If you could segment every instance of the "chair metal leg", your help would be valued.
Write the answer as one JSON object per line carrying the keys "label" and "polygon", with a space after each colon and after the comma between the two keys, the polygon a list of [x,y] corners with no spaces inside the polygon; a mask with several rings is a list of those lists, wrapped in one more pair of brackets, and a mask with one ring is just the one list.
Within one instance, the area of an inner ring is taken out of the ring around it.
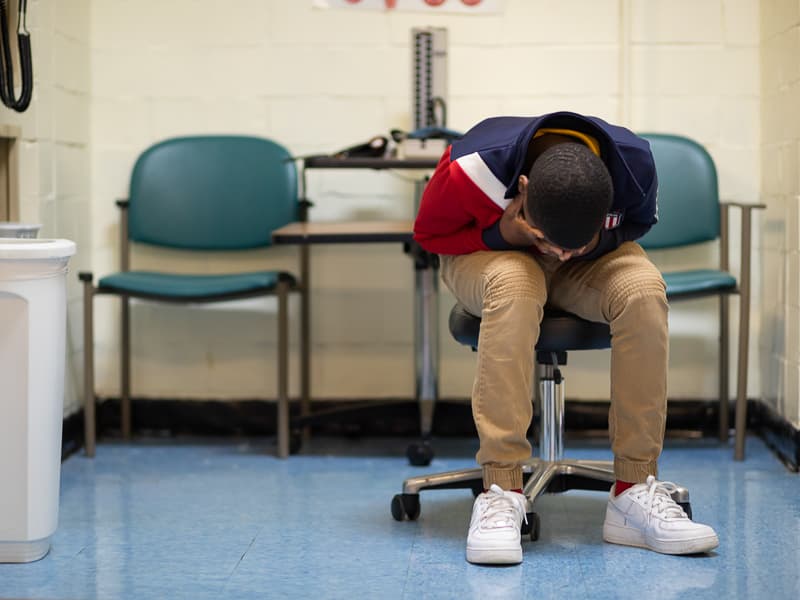
{"label": "chair metal leg", "polygon": [[278,364],[277,435],[278,457],[286,459],[289,455],[289,411],[288,388],[288,299],[289,283],[285,281],[279,281],[277,288],[278,306]]}
{"label": "chair metal leg", "polygon": [[749,298],[745,298],[745,292],[740,295],[740,324],[737,369],[737,394],[735,408],[735,439],[734,460],[741,461],[745,456],[745,442],[747,423],[747,383],[749,328]]}
{"label": "chair metal leg", "polygon": [[83,283],[84,321],[83,327],[84,333],[83,347],[84,351],[84,444],[87,457],[91,458],[95,457],[96,439],[96,419],[94,385],[94,350],[93,327],[93,306],[94,290],[91,273],[81,273],[79,277]]}
{"label": "chair metal leg", "polygon": [[721,442],[727,442],[729,437],[729,413],[730,409],[729,396],[729,296],[721,294],[719,311],[720,323],[719,370],[719,438]]}
{"label": "chair metal leg", "polygon": [[[729,419],[730,410],[729,399],[729,334],[730,329],[729,312],[729,296],[724,294],[720,297],[720,311],[719,316],[720,320],[719,375],[719,438],[721,442],[727,442],[730,428]],[[729,271],[729,212],[726,206],[720,206],[720,270]]]}
{"label": "chair metal leg", "polygon": [[737,391],[735,421],[735,449],[734,456],[735,460],[743,460],[745,455],[745,443],[747,423],[747,392],[748,370],[749,329],[750,313],[750,286],[751,210],[742,210],[742,232],[741,274],[740,281],[740,323],[737,370]]}
{"label": "chair metal leg", "polygon": [[130,440],[132,428],[131,423],[130,375],[130,300],[128,296],[123,295],[121,298],[121,345],[120,366],[121,388],[120,405],[121,403],[121,428],[123,439]]}

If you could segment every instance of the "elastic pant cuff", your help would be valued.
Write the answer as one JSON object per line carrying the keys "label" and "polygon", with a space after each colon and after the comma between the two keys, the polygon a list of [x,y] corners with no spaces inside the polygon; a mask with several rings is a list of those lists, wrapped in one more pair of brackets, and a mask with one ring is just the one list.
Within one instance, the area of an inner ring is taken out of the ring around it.
{"label": "elastic pant cuff", "polygon": [[614,471],[616,479],[622,481],[636,484],[645,482],[649,475],[656,477],[658,472],[657,461],[653,461],[645,463],[632,462],[617,458],[614,459]]}
{"label": "elastic pant cuff", "polygon": [[504,490],[522,489],[523,485],[523,475],[521,466],[503,467],[492,465],[484,465],[482,468],[484,489],[489,489],[492,484],[496,484]]}

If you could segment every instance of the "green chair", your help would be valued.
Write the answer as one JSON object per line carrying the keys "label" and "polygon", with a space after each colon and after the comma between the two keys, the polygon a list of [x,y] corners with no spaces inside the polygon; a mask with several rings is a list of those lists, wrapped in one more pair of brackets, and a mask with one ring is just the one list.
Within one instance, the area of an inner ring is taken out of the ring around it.
{"label": "green chair", "polygon": [[[707,150],[693,140],[679,135],[639,134],[649,141],[654,156],[659,182],[658,203],[660,220],[639,242],[647,250],[684,247],[720,239],[720,263],[718,269],[683,270],[663,273],[670,302],[701,297],[718,296],[720,303],[719,393],[720,397],[719,432],[721,441],[727,441],[729,428],[728,367],[729,343],[729,294],[740,294],[736,405],[735,410],[735,459],[744,459],[746,424],[750,297],[751,227],[753,210],[765,206],[732,202],[719,202],[716,168]],[[741,210],[741,265],[739,281],[729,272],[728,213],[734,207]]]}
{"label": "green chair", "polygon": [[[79,277],[84,287],[84,324],[85,442],[87,456],[94,456],[96,439],[93,340],[93,300],[96,295],[117,295],[121,300],[121,430],[127,440],[131,434],[130,368],[130,323],[129,300],[133,298],[178,304],[205,303],[272,295],[278,298],[277,438],[279,456],[283,458],[289,455],[288,347],[288,293],[305,294],[304,284],[288,271],[263,271],[228,274],[187,274],[130,270],[130,242],[160,247],[193,251],[232,251],[270,247],[272,231],[303,216],[304,205],[298,198],[295,164],[284,147],[267,139],[239,136],[206,136],[169,139],[147,149],[136,161],[131,177],[129,199],[116,202],[121,209],[121,270],[100,279],[94,287],[92,272],[80,272]],[[301,395],[308,392],[308,359],[305,311],[301,311]]]}

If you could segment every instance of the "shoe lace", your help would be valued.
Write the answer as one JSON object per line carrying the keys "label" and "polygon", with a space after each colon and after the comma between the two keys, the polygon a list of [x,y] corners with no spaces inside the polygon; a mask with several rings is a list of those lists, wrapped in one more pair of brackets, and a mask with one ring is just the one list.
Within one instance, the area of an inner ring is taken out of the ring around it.
{"label": "shoe lace", "polygon": [[524,522],[527,523],[525,497],[518,493],[502,490],[498,485],[493,484],[485,497],[486,506],[481,517],[481,526],[486,529],[509,527],[516,526],[516,515],[521,513],[523,517]]}
{"label": "shoe lace", "polygon": [[649,509],[648,513],[649,517],[655,514],[662,517],[667,520],[680,519],[689,518],[684,511],[672,498],[671,493],[677,490],[677,485],[671,482],[665,481],[658,481],[651,474],[646,481],[647,505]]}

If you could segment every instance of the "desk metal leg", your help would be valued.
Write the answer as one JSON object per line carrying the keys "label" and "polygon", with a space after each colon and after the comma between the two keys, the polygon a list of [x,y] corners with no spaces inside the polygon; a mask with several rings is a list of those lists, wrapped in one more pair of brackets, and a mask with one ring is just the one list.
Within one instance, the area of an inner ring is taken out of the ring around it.
{"label": "desk metal leg", "polygon": [[416,368],[416,397],[419,403],[421,423],[421,432],[424,439],[431,435],[434,408],[438,393],[438,352],[439,348],[438,329],[438,269],[430,265],[424,268],[415,268],[415,317],[416,325],[415,346]]}
{"label": "desk metal leg", "polygon": [[[300,369],[301,373],[300,392],[300,417],[307,417],[311,414],[310,400],[311,396],[310,385],[310,373],[311,363],[310,340],[311,315],[310,304],[310,249],[308,245],[301,245],[300,250],[300,269],[301,273],[300,314],[301,327],[300,336]],[[307,442],[310,437],[310,426],[304,426],[302,432],[302,442]]]}
{"label": "desk metal leg", "polygon": [[435,405],[438,395],[438,357],[439,353],[438,304],[438,257],[427,253],[413,242],[405,248],[414,262],[415,276],[415,339],[415,360],[416,394],[420,415],[421,442],[408,445],[407,454],[410,464],[417,466],[428,466],[433,458],[433,450],[430,445]]}

